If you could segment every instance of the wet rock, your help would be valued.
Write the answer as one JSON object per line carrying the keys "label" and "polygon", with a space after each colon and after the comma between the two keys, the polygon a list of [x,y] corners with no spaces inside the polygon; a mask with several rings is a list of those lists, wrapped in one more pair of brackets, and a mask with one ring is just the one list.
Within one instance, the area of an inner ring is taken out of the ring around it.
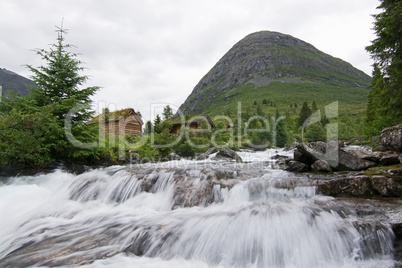
{"label": "wet rock", "polygon": [[301,173],[299,172],[304,172],[308,171],[308,166],[305,164],[301,162],[293,160],[292,160],[288,163],[288,167],[285,170],[287,171]]}
{"label": "wet rock", "polygon": [[237,162],[243,162],[242,158],[234,151],[230,149],[226,148],[224,148],[217,153],[216,158],[217,159],[227,158],[235,160]]}
{"label": "wet rock", "polygon": [[332,169],[328,162],[324,160],[316,160],[311,167],[313,171],[324,172],[331,172],[332,170]]}
{"label": "wet rock", "polygon": [[371,181],[373,189],[377,191],[381,196],[388,196],[401,197],[402,195],[402,178],[388,178],[384,176],[380,176],[376,175],[371,177]]}
{"label": "wet rock", "polygon": [[210,148],[205,152],[202,154],[198,156],[196,160],[204,160],[208,158],[209,156],[210,155],[217,152],[217,149],[215,147],[211,147],[213,148]]}
{"label": "wet rock", "polygon": [[391,151],[402,152],[402,124],[398,124],[400,125],[392,126],[394,127],[385,128],[382,132],[380,136],[381,147],[383,151],[389,150]]}
{"label": "wet rock", "polygon": [[272,155],[271,159],[278,160],[286,160],[290,158],[287,156],[285,156],[277,154],[273,156]]}
{"label": "wet rock", "polygon": [[398,177],[388,178],[384,176],[375,176],[359,175],[357,176],[351,176],[332,180],[323,182],[317,186],[319,190],[328,195],[335,196],[344,196],[367,197],[379,196],[390,197],[398,197],[402,196],[402,178]]}
{"label": "wet rock", "polygon": [[370,176],[361,175],[361,176],[348,177],[344,178],[331,180],[327,182],[322,183],[318,185],[318,189],[328,195],[335,196],[372,196],[374,193],[371,186]]}

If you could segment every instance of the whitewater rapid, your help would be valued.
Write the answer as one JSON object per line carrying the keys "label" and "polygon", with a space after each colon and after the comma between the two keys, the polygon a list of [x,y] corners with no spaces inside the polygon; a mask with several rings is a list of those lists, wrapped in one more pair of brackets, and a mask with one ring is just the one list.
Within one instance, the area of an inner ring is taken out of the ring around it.
{"label": "whitewater rapid", "polygon": [[[270,159],[276,152],[269,150],[262,152],[239,152],[245,163],[182,160],[162,163],[111,167],[91,170],[77,176],[60,169],[48,174],[2,178],[0,186],[0,267],[190,267],[393,267],[393,234],[389,224],[380,222],[359,224],[358,215],[349,208],[332,209],[335,199],[320,195],[307,176],[298,176],[275,168],[275,162]],[[278,154],[291,156],[291,152],[279,151]]]}

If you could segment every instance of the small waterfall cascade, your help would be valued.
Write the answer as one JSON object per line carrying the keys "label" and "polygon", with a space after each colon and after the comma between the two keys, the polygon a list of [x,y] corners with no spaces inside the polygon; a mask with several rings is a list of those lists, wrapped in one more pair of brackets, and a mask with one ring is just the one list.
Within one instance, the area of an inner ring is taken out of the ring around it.
{"label": "small waterfall cascade", "polygon": [[249,170],[250,166],[232,167],[185,166],[172,168],[150,164],[146,166],[126,167],[112,167],[92,170],[80,175],[75,175],[59,170],[49,174],[5,179],[0,185],[0,267],[199,267],[394,267],[393,252],[394,235],[388,222],[362,219],[352,207],[341,207],[335,198],[320,195],[307,177],[299,176],[269,167],[258,170]]}

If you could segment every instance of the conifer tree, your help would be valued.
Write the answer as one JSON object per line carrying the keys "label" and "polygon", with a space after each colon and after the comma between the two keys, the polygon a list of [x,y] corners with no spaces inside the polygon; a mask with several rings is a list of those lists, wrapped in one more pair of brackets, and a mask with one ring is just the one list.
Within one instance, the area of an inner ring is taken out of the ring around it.
{"label": "conifer tree", "polygon": [[299,126],[303,126],[303,123],[312,115],[312,111],[308,105],[307,102],[304,102],[300,112],[298,120],[298,124]]}
{"label": "conifer tree", "polygon": [[402,51],[401,47],[402,37],[401,25],[402,15],[402,0],[381,0],[381,5],[377,8],[383,10],[381,13],[374,15],[375,20],[374,27],[377,38],[373,40],[371,45],[365,48],[371,55],[375,62],[374,65],[373,76],[367,111],[367,125],[369,129],[368,133],[370,136],[379,134],[384,127],[402,123]]}
{"label": "conifer tree", "polygon": [[[75,140],[84,143],[92,143],[96,138],[93,127],[88,126],[84,123],[94,114],[90,109],[91,97],[97,91],[98,87],[81,88],[88,79],[88,77],[80,74],[84,69],[81,62],[77,59],[77,54],[70,52],[71,45],[64,44],[64,35],[68,32],[60,26],[57,30],[58,35],[56,44],[51,45],[50,50],[40,49],[35,51],[41,57],[45,64],[37,68],[27,65],[33,73],[32,78],[37,87],[31,89],[31,94],[24,97],[16,97],[0,103],[0,110],[4,113],[0,121],[0,127],[5,130],[0,138],[0,149],[3,153],[0,157],[7,163],[21,163],[27,165],[44,165],[55,160],[64,160],[98,158],[98,148],[88,150],[71,143],[69,137],[73,136]],[[69,123],[70,130],[66,132],[65,123],[67,115],[71,115]],[[18,138],[9,131],[15,127],[18,131]],[[19,124],[14,126],[13,121]],[[36,142],[31,142],[33,137]],[[26,150],[22,148],[31,148]]]}
{"label": "conifer tree", "polygon": [[163,115],[164,120],[167,120],[173,117],[174,116],[172,108],[168,105],[164,107],[162,115]]}
{"label": "conifer tree", "polygon": [[56,26],[58,35],[56,44],[52,44],[49,50],[41,49],[37,49],[36,53],[44,60],[46,64],[35,68],[28,64],[27,67],[33,74],[32,79],[38,88],[32,88],[31,96],[36,102],[38,106],[42,106],[51,105],[55,106],[54,115],[58,117],[60,124],[64,124],[64,117],[72,108],[79,104],[86,107],[79,110],[74,116],[74,121],[78,123],[82,123],[89,119],[93,116],[93,112],[89,110],[89,106],[92,102],[90,97],[95,94],[99,87],[89,87],[81,89],[80,87],[87,83],[88,77],[80,74],[84,69],[82,66],[82,62],[77,59],[77,54],[68,50],[73,46],[64,42],[64,35],[68,33],[68,30]]}

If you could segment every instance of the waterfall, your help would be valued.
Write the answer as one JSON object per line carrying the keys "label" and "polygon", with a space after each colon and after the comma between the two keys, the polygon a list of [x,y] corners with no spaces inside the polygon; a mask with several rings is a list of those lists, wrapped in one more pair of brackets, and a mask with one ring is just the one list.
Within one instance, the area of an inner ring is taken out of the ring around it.
{"label": "waterfall", "polygon": [[289,172],[267,168],[261,171],[246,170],[247,166],[235,167],[228,165],[223,167],[193,166],[166,167],[155,165],[128,167],[112,167],[92,170],[77,176],[57,169],[51,174],[3,179],[0,185],[0,267],[52,267],[56,266],[83,267],[316,267],[393,267],[393,232],[387,222],[361,220],[353,208],[338,208],[336,199],[317,194],[315,188],[306,177],[295,177]]}

